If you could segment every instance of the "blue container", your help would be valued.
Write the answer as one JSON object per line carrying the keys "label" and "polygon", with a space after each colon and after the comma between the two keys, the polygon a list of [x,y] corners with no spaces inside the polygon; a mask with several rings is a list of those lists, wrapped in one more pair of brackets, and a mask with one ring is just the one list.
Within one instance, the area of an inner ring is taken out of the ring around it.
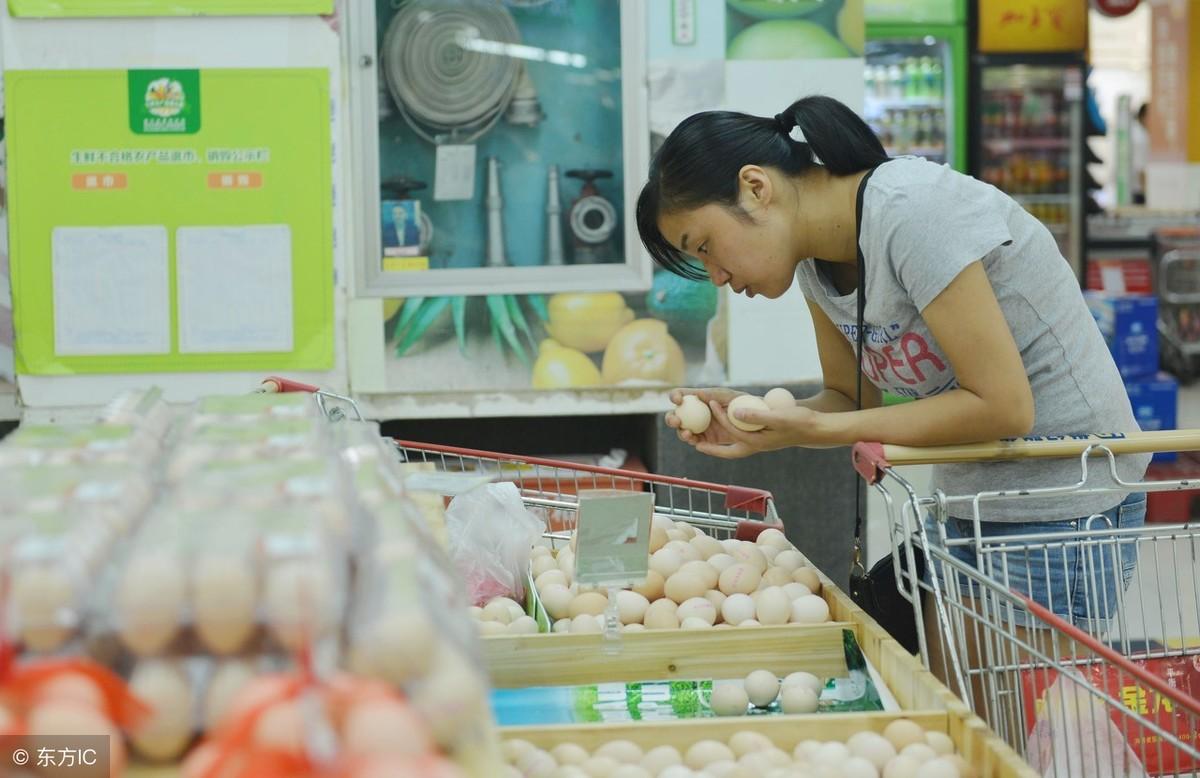
{"label": "blue container", "polygon": [[[1169,430],[1177,428],[1178,391],[1178,383],[1174,377],[1164,372],[1160,372],[1155,375],[1126,382],[1126,388],[1135,417],[1142,430],[1147,431]],[[1174,462],[1177,458],[1177,452],[1156,453],[1153,458],[1153,462]]]}
{"label": "blue container", "polygon": [[1151,376],[1158,371],[1159,363],[1157,324],[1157,298],[1151,295],[1114,295],[1090,291],[1084,294],[1089,308],[1103,334],[1122,377],[1126,380]]}

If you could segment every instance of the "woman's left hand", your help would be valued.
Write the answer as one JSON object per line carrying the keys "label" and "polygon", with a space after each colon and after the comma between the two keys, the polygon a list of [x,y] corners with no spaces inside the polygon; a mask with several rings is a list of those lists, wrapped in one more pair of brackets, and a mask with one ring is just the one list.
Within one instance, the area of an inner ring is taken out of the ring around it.
{"label": "woman's left hand", "polygon": [[747,423],[764,425],[764,429],[753,432],[746,432],[734,426],[723,406],[716,402],[709,402],[712,413],[712,424],[720,426],[728,443],[703,442],[696,444],[696,451],[715,457],[729,459],[740,459],[757,453],[795,446],[819,446],[830,445],[821,438],[828,415],[798,404],[794,407],[781,410],[762,410],[742,409],[737,412],[739,420]]}

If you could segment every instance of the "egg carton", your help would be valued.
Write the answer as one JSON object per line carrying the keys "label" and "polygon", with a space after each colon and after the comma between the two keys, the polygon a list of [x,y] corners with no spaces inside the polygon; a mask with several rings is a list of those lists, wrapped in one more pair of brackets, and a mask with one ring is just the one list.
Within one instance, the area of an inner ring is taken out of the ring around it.
{"label": "egg carton", "polygon": [[0,467],[12,466],[61,465],[97,463],[119,464],[131,467],[149,467],[161,451],[161,440],[150,429],[126,424],[87,424],[65,425],[50,424],[38,425],[23,424],[0,442]]}

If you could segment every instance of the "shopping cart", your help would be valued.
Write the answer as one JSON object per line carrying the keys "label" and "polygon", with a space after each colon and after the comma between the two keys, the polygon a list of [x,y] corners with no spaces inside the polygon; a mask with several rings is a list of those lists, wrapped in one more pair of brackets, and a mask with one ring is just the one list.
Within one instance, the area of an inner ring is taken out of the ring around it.
{"label": "shopping cart", "polygon": [[[925,449],[860,443],[853,449],[855,467],[880,494],[888,514],[897,587],[914,606],[922,657],[990,726],[1045,776],[1102,776],[1196,775],[1200,768],[1200,595],[1200,525],[1150,525],[1134,529],[1113,527],[1102,514],[1085,521],[1078,530],[1054,534],[981,537],[981,506],[998,502],[1103,492],[1147,492],[1200,489],[1200,481],[1124,482],[1118,476],[1116,454],[1200,448],[1200,430],[1104,436],[1077,436]],[[968,495],[921,494],[895,470],[896,466],[970,461],[1079,456],[1082,478],[1076,483],[1053,488],[1001,490]],[[1025,595],[1069,565],[1080,571],[1073,603],[1086,604],[1086,619],[1076,614],[1070,623]],[[950,516],[967,520],[974,532],[955,540],[946,530]],[[963,548],[975,551],[975,566],[960,561],[952,552]],[[1108,478],[1088,478],[1100,466]],[[936,531],[927,530],[924,517],[930,516]]]}

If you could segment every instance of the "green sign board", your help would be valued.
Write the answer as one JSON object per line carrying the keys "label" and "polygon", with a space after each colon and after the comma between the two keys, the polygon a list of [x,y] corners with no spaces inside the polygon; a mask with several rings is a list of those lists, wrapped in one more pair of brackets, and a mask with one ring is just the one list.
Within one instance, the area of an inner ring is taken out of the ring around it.
{"label": "green sign board", "polygon": [[882,24],[886,23],[913,24],[919,23],[934,24],[950,24],[965,23],[966,17],[964,0],[865,0],[865,15],[868,24]]}
{"label": "green sign board", "polygon": [[8,71],[6,83],[10,202],[11,273],[18,373],[44,374],[235,370],[330,369],[333,363],[333,257],[331,135],[329,72],[323,69],[68,71]]}
{"label": "green sign board", "polygon": [[217,15],[231,16],[333,14],[334,0],[9,0],[10,13],[14,16],[37,17],[115,17]]}

